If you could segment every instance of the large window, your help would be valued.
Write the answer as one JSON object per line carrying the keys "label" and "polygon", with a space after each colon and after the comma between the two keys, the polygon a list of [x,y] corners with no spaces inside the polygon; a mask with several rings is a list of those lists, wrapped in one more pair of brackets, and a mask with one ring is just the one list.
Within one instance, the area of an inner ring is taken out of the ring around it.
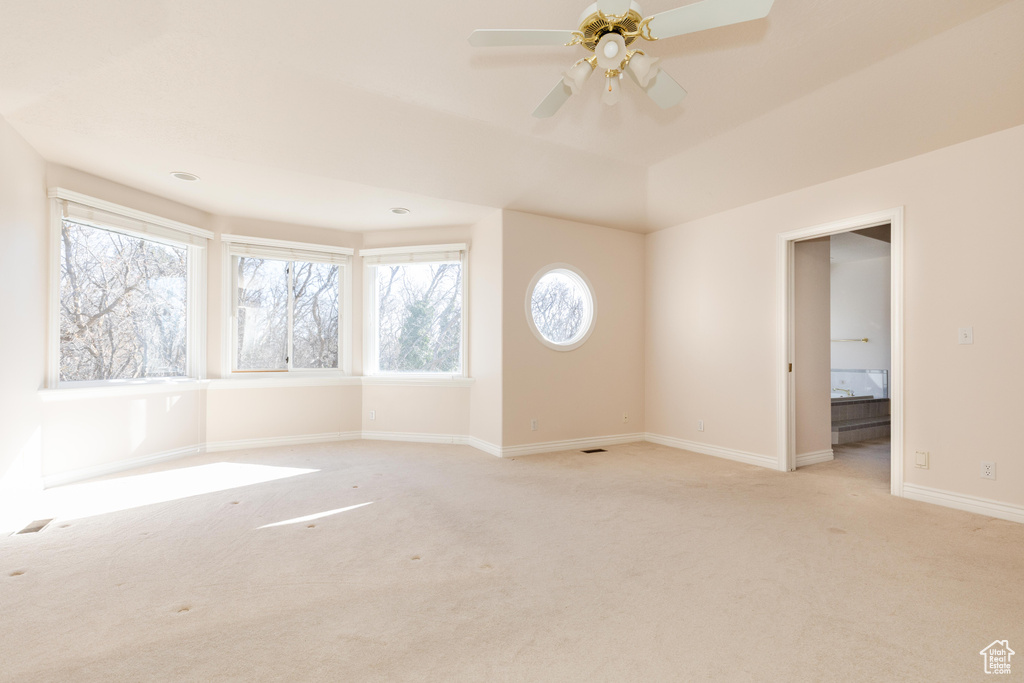
{"label": "large window", "polygon": [[395,249],[373,249],[361,251],[367,271],[367,374],[431,374],[462,375],[464,366],[464,245],[443,245],[430,247]]}
{"label": "large window", "polygon": [[200,298],[198,273],[205,267],[205,231],[184,226],[192,234],[146,222],[157,218],[60,190],[54,190],[58,269],[55,324],[59,331],[54,347],[55,361],[51,361],[51,386],[68,382],[197,377],[201,374],[201,350],[196,343],[199,315],[195,302]]}
{"label": "large window", "polygon": [[[316,245],[306,245],[304,250],[237,243],[231,245],[233,346],[232,369],[236,372],[281,372],[307,370],[343,370],[344,301],[347,254],[311,251]],[[231,240],[271,241],[227,236]]]}
{"label": "large window", "polygon": [[237,370],[339,369],[339,314],[340,268],[337,264],[279,260],[253,257],[237,257]]}
{"label": "large window", "polygon": [[60,381],[74,381],[186,376],[187,249],[176,247],[64,220],[61,229],[60,355]]}

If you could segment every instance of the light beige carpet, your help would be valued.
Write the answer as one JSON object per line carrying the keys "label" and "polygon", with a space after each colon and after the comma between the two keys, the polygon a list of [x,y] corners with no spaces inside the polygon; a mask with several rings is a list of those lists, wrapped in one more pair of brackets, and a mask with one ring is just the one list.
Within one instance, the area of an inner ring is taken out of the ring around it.
{"label": "light beige carpet", "polygon": [[[842,449],[837,460],[785,474],[650,444],[619,445],[599,454],[565,453],[500,460],[463,446],[352,442],[206,456],[147,471],[176,470],[223,461],[319,471],[80,519],[59,519],[41,533],[0,538],[0,681],[976,681],[986,680],[979,651],[997,638],[1019,651],[1012,680],[1024,677],[1024,526],[888,496],[886,451],[879,445]],[[351,509],[310,521],[259,529],[267,525],[346,507]]]}

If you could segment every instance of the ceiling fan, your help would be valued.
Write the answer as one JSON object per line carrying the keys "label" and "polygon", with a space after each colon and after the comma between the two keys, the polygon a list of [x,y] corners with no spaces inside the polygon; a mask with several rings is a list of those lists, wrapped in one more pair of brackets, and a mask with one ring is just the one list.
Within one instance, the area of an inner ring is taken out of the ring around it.
{"label": "ceiling fan", "polygon": [[597,68],[603,69],[605,77],[603,100],[610,106],[619,100],[620,81],[625,73],[659,106],[666,109],[678,104],[687,92],[670,76],[657,66],[658,58],[649,56],[640,49],[628,49],[638,38],[653,41],[762,18],[769,13],[774,0],[703,0],[645,18],[637,2],[630,0],[598,0],[583,11],[578,30],[483,29],[474,31],[469,40],[471,45],[480,47],[580,45],[596,54],[578,61],[563,74],[563,78],[533,112],[536,118],[547,118],[555,114],[570,96],[580,91],[586,81]]}

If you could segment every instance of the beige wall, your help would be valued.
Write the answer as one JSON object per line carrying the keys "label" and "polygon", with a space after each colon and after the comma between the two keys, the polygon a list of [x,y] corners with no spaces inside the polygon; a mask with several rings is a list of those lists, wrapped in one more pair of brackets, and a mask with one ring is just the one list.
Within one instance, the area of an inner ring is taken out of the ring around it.
{"label": "beige wall", "polygon": [[831,338],[843,339],[852,338],[869,338],[868,343],[833,343],[831,367],[837,369],[883,369],[891,372],[891,301],[890,297],[891,257],[832,264],[830,273],[831,291]]}
{"label": "beige wall", "polygon": [[0,382],[0,488],[37,486],[41,443],[41,407],[37,393],[43,383],[46,363],[47,291],[47,226],[45,165],[41,158],[0,117],[0,266],[0,308],[4,320],[0,337],[0,357],[5,359],[3,378]]}
{"label": "beige wall", "polygon": [[795,452],[797,456],[831,450],[830,344],[830,238],[824,237],[795,244],[794,265],[794,383],[795,405]]}
{"label": "beige wall", "polygon": [[43,427],[44,451],[42,474],[46,476],[90,468],[172,452],[184,452],[199,446],[204,393],[195,387],[189,390],[167,393],[158,391],[145,395],[76,398],[70,397],[48,398],[45,403]]}
{"label": "beige wall", "polygon": [[[416,434],[451,435],[465,436],[469,434],[471,388],[463,386],[442,387],[437,386],[368,385],[363,387],[362,430],[369,432],[387,432],[401,435]],[[370,421],[369,412],[374,411],[375,419]]]}
{"label": "beige wall", "polygon": [[[713,228],[692,224],[651,234],[647,237],[646,306],[646,431],[653,434],[774,457],[775,403],[774,233],[769,229],[752,237],[758,226],[755,216],[752,227],[739,220],[717,220]],[[705,432],[697,432],[698,420],[704,420]]]}
{"label": "beige wall", "polygon": [[215,384],[206,394],[206,429],[204,441],[209,444],[221,444],[258,439],[279,439],[294,437],[326,436],[360,431],[359,408],[361,400],[361,386],[330,386],[268,387],[252,388],[242,387],[220,388]]}
{"label": "beige wall", "polygon": [[[644,311],[643,304],[644,237],[636,234],[516,212],[505,211],[503,231],[503,446],[643,432]],[[539,342],[528,326],[525,304],[529,283],[541,268],[554,263],[567,263],[579,269],[593,285],[597,311],[594,332],[582,346],[570,352],[555,351]],[[531,432],[530,420],[536,417],[540,429]],[[629,414],[629,423],[623,421],[623,413]]]}
{"label": "beige wall", "polygon": [[[648,432],[692,439],[694,419],[703,414],[710,421],[705,440],[715,445],[776,456],[775,324],[776,234],[905,205],[905,219],[905,482],[1019,505],[1024,503],[1024,460],[1013,425],[1024,410],[1024,396],[1010,380],[1024,373],[1019,344],[1024,332],[1024,308],[1019,303],[1024,274],[1017,261],[1024,250],[1024,127],[1017,127],[918,157],[784,195],[651,234],[647,240],[647,378]],[[996,460],[998,480],[983,480],[978,477],[981,460]],[[957,345],[957,327],[973,325],[975,345]],[[931,469],[915,469],[913,454],[917,450],[931,451]]]}
{"label": "beige wall", "polygon": [[496,213],[473,228],[469,281],[470,298],[469,307],[469,374],[475,380],[471,390],[470,409],[470,435],[491,445],[501,445],[503,436],[502,413],[502,356],[503,352],[502,325],[503,224],[501,212]]}

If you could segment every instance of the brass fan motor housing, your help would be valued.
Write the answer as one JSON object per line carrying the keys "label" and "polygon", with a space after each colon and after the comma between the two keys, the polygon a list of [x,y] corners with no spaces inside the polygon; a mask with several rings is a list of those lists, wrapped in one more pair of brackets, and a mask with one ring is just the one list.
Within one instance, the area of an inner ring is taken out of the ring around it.
{"label": "brass fan motor housing", "polygon": [[599,41],[605,34],[614,32],[623,36],[626,46],[631,45],[639,35],[645,19],[636,11],[632,9],[623,16],[606,15],[598,11],[584,18],[580,25],[579,32],[583,36],[578,40],[580,44],[590,51],[594,52]]}

